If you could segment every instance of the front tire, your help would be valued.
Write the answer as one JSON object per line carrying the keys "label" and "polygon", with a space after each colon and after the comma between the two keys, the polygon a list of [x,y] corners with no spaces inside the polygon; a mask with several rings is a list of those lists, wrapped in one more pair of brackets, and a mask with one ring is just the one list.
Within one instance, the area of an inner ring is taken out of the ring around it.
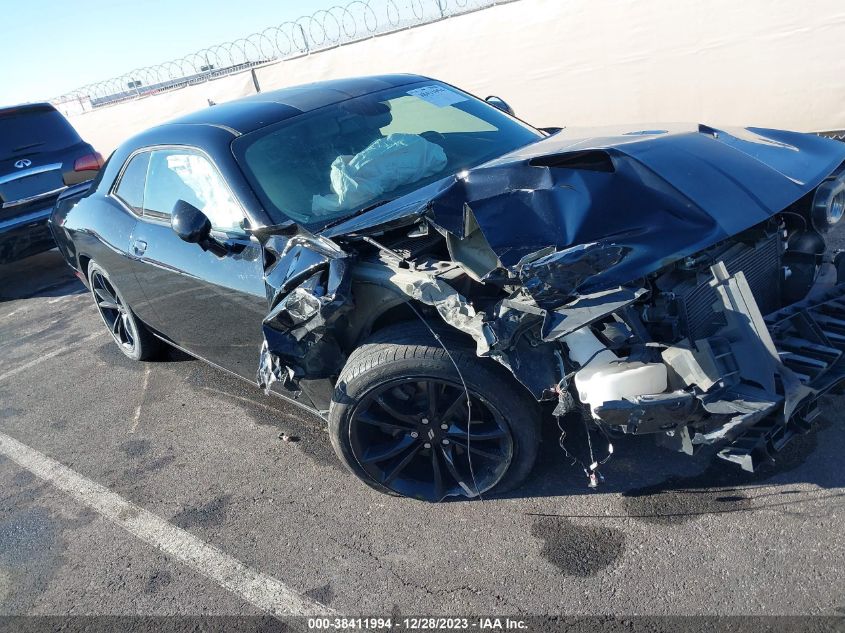
{"label": "front tire", "polygon": [[[404,323],[381,331],[353,351],[340,375],[329,413],[329,432],[334,449],[345,466],[364,482],[380,491],[436,502],[451,496],[475,497],[487,493],[503,493],[520,485],[529,474],[536,460],[540,434],[540,415],[536,403],[506,370],[491,360],[478,358],[461,340],[449,335],[440,336],[460,370],[460,376],[448,355],[422,323]],[[461,376],[470,394],[469,416]]]}
{"label": "front tire", "polygon": [[104,269],[94,262],[90,262],[88,269],[89,286],[99,314],[121,352],[130,359],[138,361],[150,360],[160,355],[162,344],[136,317]]}

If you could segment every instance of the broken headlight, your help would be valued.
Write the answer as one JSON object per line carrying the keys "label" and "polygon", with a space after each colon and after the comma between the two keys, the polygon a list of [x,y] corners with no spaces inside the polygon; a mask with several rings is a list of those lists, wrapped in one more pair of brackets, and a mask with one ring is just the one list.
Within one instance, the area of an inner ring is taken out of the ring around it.
{"label": "broken headlight", "polygon": [[815,228],[820,231],[826,231],[839,222],[845,214],[845,171],[841,171],[835,176],[827,179],[818,187],[813,199],[812,212],[812,221]]}

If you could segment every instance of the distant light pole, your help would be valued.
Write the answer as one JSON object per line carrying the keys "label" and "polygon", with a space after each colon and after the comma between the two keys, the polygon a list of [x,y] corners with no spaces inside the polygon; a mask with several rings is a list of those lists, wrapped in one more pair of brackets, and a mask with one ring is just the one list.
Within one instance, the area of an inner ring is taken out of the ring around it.
{"label": "distant light pole", "polygon": [[310,49],[307,37],[303,27],[302,24],[298,24],[299,30],[300,30],[304,45],[306,53],[310,53]]}

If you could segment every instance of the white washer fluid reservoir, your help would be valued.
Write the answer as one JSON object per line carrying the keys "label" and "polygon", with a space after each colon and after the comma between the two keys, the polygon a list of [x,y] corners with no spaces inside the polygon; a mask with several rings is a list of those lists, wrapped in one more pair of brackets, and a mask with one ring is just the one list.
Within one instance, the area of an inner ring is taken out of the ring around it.
{"label": "white washer fluid reservoir", "polygon": [[588,326],[566,336],[562,340],[568,346],[570,359],[583,367],[575,373],[574,382],[581,401],[589,405],[595,416],[595,408],[607,401],[620,400],[637,396],[665,392],[668,386],[667,369],[663,363],[646,363],[619,358],[600,341],[592,332]]}

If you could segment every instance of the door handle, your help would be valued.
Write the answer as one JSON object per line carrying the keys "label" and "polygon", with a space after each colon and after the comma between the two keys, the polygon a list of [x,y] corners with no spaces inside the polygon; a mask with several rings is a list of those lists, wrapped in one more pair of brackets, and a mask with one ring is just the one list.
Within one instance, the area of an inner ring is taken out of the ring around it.
{"label": "door handle", "polygon": [[133,243],[133,250],[136,255],[143,255],[147,247],[147,243],[142,240],[135,240]]}

